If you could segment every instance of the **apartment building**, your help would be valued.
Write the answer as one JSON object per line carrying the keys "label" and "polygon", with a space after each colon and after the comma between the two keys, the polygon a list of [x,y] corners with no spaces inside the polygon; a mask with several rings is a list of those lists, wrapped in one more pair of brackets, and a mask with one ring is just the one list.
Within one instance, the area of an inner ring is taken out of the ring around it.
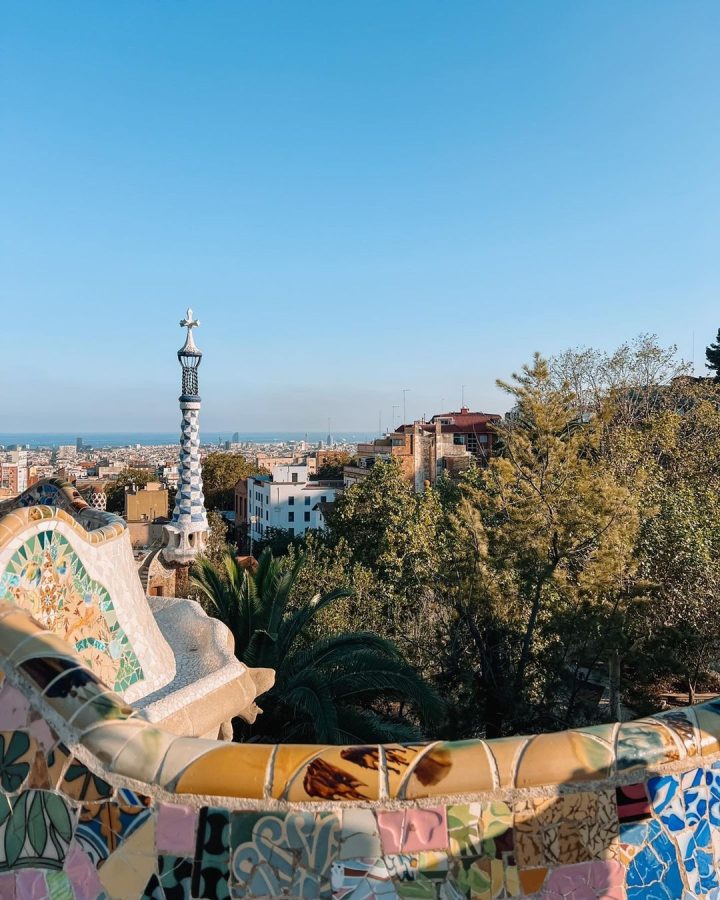
{"label": "apartment building", "polygon": [[[304,534],[308,529],[324,529],[324,513],[325,505],[334,501],[337,494],[342,488],[342,481],[329,481],[309,480],[308,465],[279,465],[274,468],[271,476],[256,476],[246,479],[245,488],[236,487],[236,514],[239,521],[246,521],[251,541],[262,540],[269,529],[283,529],[295,536]],[[244,511],[244,519],[239,518]]]}

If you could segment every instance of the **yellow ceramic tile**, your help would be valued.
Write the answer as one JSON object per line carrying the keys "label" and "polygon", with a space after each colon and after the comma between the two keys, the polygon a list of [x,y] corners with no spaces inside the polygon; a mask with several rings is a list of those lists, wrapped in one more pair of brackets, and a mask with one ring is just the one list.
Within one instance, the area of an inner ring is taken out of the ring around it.
{"label": "yellow ceramic tile", "polygon": [[567,731],[550,734],[543,734],[531,739],[523,753],[518,766],[516,780],[516,787],[521,788],[603,779],[610,775],[614,759],[614,754],[611,747],[589,735],[573,731]]}
{"label": "yellow ceramic tile", "polygon": [[514,737],[492,740],[486,743],[495,760],[500,787],[511,787],[514,783],[516,768],[522,752],[528,742],[528,738],[522,737]]}
{"label": "yellow ceramic tile", "polygon": [[177,780],[193,761],[218,748],[218,742],[215,740],[191,737],[176,737],[170,745],[161,764],[156,780],[158,785],[171,792],[176,790],[176,784]]}
{"label": "yellow ceramic tile", "polygon": [[377,745],[367,746],[335,747],[326,748],[291,775],[287,782],[287,788],[282,797],[290,801],[327,800],[369,801],[378,799],[380,779],[379,764],[379,749]]}
{"label": "yellow ceramic tile", "polygon": [[494,779],[489,759],[483,742],[475,740],[454,742],[443,742],[432,745],[418,758],[405,784],[401,786],[398,798],[416,799],[426,797],[484,792],[494,789]]}
{"label": "yellow ceramic tile", "polygon": [[676,709],[656,714],[653,718],[672,730],[684,746],[688,756],[695,756],[699,752],[695,722],[692,709]]}
{"label": "yellow ceramic tile", "polygon": [[179,776],[174,789],[177,794],[190,793],[214,796],[222,796],[257,799],[263,799],[267,765],[273,749],[272,745],[248,744],[238,744],[220,745],[215,741],[213,749],[191,762]]}
{"label": "yellow ceramic tile", "polygon": [[425,751],[430,744],[417,744],[404,745],[396,744],[387,744],[383,746],[386,762],[386,773],[388,794],[392,798],[397,797],[401,784],[405,781],[409,768],[417,758],[419,754]]}
{"label": "yellow ceramic tile", "polygon": [[304,767],[326,747],[322,745],[293,745],[288,744],[278,746],[273,765],[273,771],[271,791],[271,796],[275,799],[279,799],[285,794],[288,784],[299,770]]}
{"label": "yellow ceramic tile", "polygon": [[99,876],[109,900],[120,900],[120,898],[130,898],[141,897],[151,875],[156,871],[157,859],[155,852],[155,820],[152,815],[132,834],[124,840],[119,848],[113,852],[98,870]]}

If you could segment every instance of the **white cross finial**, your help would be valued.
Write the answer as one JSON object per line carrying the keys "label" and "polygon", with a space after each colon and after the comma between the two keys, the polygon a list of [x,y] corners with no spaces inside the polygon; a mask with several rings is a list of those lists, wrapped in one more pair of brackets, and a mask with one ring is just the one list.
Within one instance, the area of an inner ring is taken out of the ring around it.
{"label": "white cross finial", "polygon": [[180,327],[186,327],[188,330],[189,335],[191,329],[199,326],[200,324],[199,320],[193,319],[193,313],[191,308],[188,308],[186,312],[186,318],[180,321]]}

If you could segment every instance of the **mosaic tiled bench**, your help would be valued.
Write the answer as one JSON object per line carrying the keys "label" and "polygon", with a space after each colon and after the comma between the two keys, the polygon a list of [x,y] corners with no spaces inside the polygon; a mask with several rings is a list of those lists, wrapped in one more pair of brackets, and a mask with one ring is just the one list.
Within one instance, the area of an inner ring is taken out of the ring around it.
{"label": "mosaic tiled bench", "polygon": [[40,482],[14,500],[0,505],[0,600],[11,601],[26,608],[45,625],[70,642],[91,670],[141,711],[147,719],[177,733],[187,735],[230,736],[229,720],[237,714],[252,722],[259,711],[254,699],[272,684],[273,674],[267,670],[250,670],[235,659],[231,634],[222,623],[207,616],[198,604],[188,600],[154,598],[151,607],[139,579],[125,522],[112,514],[91,508],[73,487],[56,478]]}
{"label": "mosaic tiled bench", "polygon": [[44,630],[16,606],[0,604],[0,867],[0,897],[37,898],[267,898],[488,898],[532,896],[562,900],[666,898],[670,900],[720,897],[720,702],[715,701],[634,722],[502,740],[357,747],[240,745],[174,735],[151,724],[104,686],[60,637]]}

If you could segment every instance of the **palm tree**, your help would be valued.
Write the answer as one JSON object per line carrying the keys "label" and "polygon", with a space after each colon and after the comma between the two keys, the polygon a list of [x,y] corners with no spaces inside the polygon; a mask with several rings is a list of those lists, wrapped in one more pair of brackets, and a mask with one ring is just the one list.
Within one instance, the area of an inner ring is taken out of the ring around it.
{"label": "palm tree", "polygon": [[[422,737],[418,726],[400,716],[397,710],[407,704],[425,726],[438,724],[443,717],[444,705],[439,696],[404,659],[395,644],[368,631],[331,634],[312,641],[305,631],[313,618],[332,603],[353,593],[343,587],[315,597],[298,607],[291,605],[292,589],[305,560],[300,556],[291,568],[284,567],[268,548],[262,553],[255,573],[243,568],[231,553],[223,558],[224,573],[207,559],[200,559],[190,577],[209,604],[212,613],[227,625],[234,636],[236,657],[250,667],[270,667],[276,671],[275,684],[262,699],[263,713],[253,726],[241,722],[235,736],[242,740],[271,740],[293,743],[306,741],[339,744],[414,741]],[[392,717],[378,708],[383,703],[396,711]]]}

